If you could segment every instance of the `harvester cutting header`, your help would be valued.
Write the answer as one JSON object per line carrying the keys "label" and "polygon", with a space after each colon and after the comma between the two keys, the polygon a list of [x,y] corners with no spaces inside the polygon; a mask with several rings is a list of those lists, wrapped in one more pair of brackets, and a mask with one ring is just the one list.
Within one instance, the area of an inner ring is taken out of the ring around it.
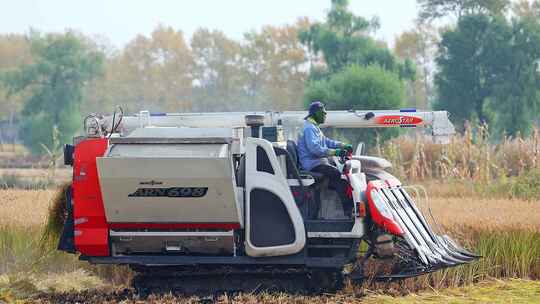
{"label": "harvester cutting header", "polygon": [[[302,142],[307,136],[302,126],[310,121],[305,112],[160,113],[141,112],[127,117],[120,109],[110,116],[89,115],[84,122],[86,136],[75,139],[74,145],[65,145],[65,163],[73,166],[73,182],[68,194],[68,215],[58,249],[80,254],[80,259],[99,264],[126,264],[138,273],[134,283],[139,290],[173,290],[181,292],[269,289],[318,292],[339,289],[344,278],[359,282],[368,278],[387,281],[415,276],[472,261],[477,257],[454,243],[450,238],[436,234],[400,182],[387,171],[392,165],[384,159],[362,155],[361,146],[353,155],[351,146],[329,140],[323,157],[338,173],[334,178],[306,165]],[[419,112],[412,109],[394,111],[324,111],[326,118],[313,125],[317,128],[429,127],[436,141],[444,143],[455,131],[445,111]],[[337,186],[336,179],[345,186],[343,191]]]}

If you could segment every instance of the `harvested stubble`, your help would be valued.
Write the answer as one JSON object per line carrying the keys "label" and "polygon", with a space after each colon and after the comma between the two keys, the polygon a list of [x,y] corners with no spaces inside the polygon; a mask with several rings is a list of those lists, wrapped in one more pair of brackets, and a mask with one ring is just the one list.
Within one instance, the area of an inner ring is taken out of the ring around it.
{"label": "harvested stubble", "polygon": [[162,304],[166,303],[175,304],[218,303],[227,304],[239,303],[298,304],[302,303],[319,304],[333,303],[392,304],[401,303],[405,304],[412,303],[453,303],[457,304],[474,303],[495,303],[499,304],[514,303],[540,303],[539,281],[515,280],[499,281],[495,279],[471,286],[435,291],[428,290],[417,294],[411,294],[404,297],[397,297],[393,294],[379,291],[375,292],[369,291],[359,294],[343,292],[333,295],[325,295],[313,297],[271,293],[258,294],[222,295],[215,298],[202,299],[195,297],[175,297],[171,295],[158,296],[152,295],[145,299],[138,298],[128,290],[110,290],[106,288],[98,291],[85,291],[80,293],[50,294],[34,299],[36,303],[116,303],[135,304],[149,303]]}
{"label": "harvested stubble", "polygon": [[[63,226],[59,221],[63,216],[65,202],[63,194],[65,190],[65,184],[58,191],[44,190],[0,190],[0,301],[3,290],[7,287],[16,286],[17,293],[26,295],[32,294],[33,290],[46,290],[50,289],[59,290],[69,289],[74,286],[84,286],[88,282],[101,282],[100,277],[111,283],[118,285],[127,284],[131,278],[131,272],[125,267],[94,266],[78,261],[76,256],[63,253],[56,251],[56,242]],[[75,278],[80,282],[55,279],[57,275]],[[87,286],[96,286],[103,283],[96,283]],[[73,273],[86,274],[78,276]]]}

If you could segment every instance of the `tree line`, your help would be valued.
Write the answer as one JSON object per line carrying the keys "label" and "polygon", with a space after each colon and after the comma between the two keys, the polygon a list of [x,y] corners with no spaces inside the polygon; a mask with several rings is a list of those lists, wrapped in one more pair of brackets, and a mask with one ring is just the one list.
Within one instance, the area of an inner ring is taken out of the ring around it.
{"label": "tree line", "polygon": [[[188,41],[182,31],[161,24],[148,36],[139,35],[119,50],[109,46],[98,37],[89,37],[77,32],[51,33],[31,32],[25,35],[0,35],[0,120],[19,121],[23,142],[38,154],[53,144],[53,128],[63,142],[69,142],[71,136],[79,130],[82,116],[92,112],[108,113],[117,105],[122,105],[127,113],[142,110],[174,112],[252,110],[299,110],[314,99],[326,102],[329,109],[392,109],[408,106],[449,110],[458,126],[467,121],[491,124],[500,135],[530,132],[538,113],[540,78],[540,5],[538,0],[512,2],[505,0],[418,0],[420,11],[415,26],[396,37],[393,48],[373,36],[380,26],[378,18],[369,19],[353,14],[349,9],[347,0],[332,0],[324,20],[317,22],[302,17],[293,25],[265,26],[258,30],[245,33],[242,40],[230,39],[222,31],[199,28]],[[376,137],[373,131],[357,132],[343,134],[353,140]],[[384,140],[398,133],[388,130],[377,134]],[[440,19],[453,21],[441,27]]]}
{"label": "tree line", "polygon": [[307,53],[297,37],[300,30],[308,25],[308,20],[301,17],[295,25],[265,26],[260,30],[246,33],[242,41],[231,40],[221,31],[202,28],[196,31],[188,42],[181,30],[160,25],[148,36],[139,35],[120,50],[101,44],[99,39],[94,39],[77,32],[51,33],[31,32],[25,35],[0,35],[0,120],[19,121],[23,142],[34,151],[41,152],[41,142],[48,146],[52,145],[52,127],[57,126],[62,142],[67,142],[80,127],[83,116],[91,112],[110,113],[115,105],[121,105],[128,114],[144,109],[156,112],[224,111],[239,110],[266,110],[271,109],[296,110],[301,109],[304,86],[309,70]]}
{"label": "tree line", "polygon": [[442,30],[438,49],[438,53],[435,60],[438,68],[434,78],[437,94],[434,108],[449,110],[458,122],[468,120],[493,126],[497,134],[515,136],[519,134],[526,135],[530,133],[534,122],[538,120],[540,100],[540,2],[523,0],[515,2],[504,0],[419,0],[422,7],[420,15],[423,21],[429,21],[450,16],[456,17],[456,24]]}

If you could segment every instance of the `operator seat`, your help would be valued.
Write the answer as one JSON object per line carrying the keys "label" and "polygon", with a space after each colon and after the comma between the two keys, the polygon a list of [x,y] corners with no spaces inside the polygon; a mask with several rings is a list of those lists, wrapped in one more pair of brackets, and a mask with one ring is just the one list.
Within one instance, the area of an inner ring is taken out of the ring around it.
{"label": "operator seat", "polygon": [[322,181],[325,177],[322,173],[315,172],[302,170],[298,159],[297,149],[297,145],[295,141],[291,140],[289,140],[288,139],[286,148],[289,153],[291,156],[292,160],[291,160],[298,170],[300,174],[301,175],[313,177],[315,181],[315,183],[318,183]]}

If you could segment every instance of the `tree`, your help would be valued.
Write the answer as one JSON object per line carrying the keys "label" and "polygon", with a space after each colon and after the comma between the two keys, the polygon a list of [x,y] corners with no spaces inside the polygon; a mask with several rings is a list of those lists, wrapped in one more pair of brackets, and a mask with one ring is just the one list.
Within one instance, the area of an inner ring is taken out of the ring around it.
{"label": "tree", "polygon": [[435,57],[437,50],[438,36],[434,27],[428,24],[417,22],[416,26],[413,30],[405,31],[395,39],[394,54],[403,60],[409,59],[414,63],[417,68],[417,77],[413,80],[406,80],[407,88],[408,104],[414,107],[428,109],[433,99],[433,91],[432,84],[434,75]]}
{"label": "tree", "polygon": [[481,14],[463,16],[459,21],[456,28],[443,33],[439,49],[439,54],[436,61],[440,69],[436,76],[435,82],[438,88],[439,100],[435,103],[435,108],[449,110],[453,116],[462,121],[468,119],[475,118],[482,122],[490,122],[491,118],[486,106],[489,98],[492,96],[494,89],[500,81],[501,70],[507,62],[503,61],[508,58],[507,49],[502,47],[511,39],[511,30],[503,18],[496,18]]}
{"label": "tree", "polygon": [[527,14],[520,18],[513,18],[512,23],[512,37],[499,47],[507,49],[504,53],[508,56],[501,70],[500,80],[495,89],[492,108],[497,112],[497,122],[498,130],[506,132],[509,136],[515,136],[520,133],[525,136],[530,133],[533,121],[539,113],[540,99],[540,25],[538,17]]}
{"label": "tree", "polygon": [[191,43],[191,47],[195,63],[194,74],[194,79],[196,84],[195,91],[195,106],[198,111],[205,111],[232,110],[235,103],[242,102],[245,98],[243,95],[243,84],[245,76],[242,67],[241,47],[240,43],[228,38],[223,32],[215,30],[210,32],[208,29],[200,28],[193,35]]}
{"label": "tree", "polygon": [[152,33],[150,37],[140,35],[128,43],[121,54],[110,62],[114,67],[112,73],[120,79],[118,84],[121,88],[116,101],[120,104],[129,105],[127,111],[137,111],[143,109],[147,109],[151,111],[170,111],[175,112],[190,111],[192,107],[193,57],[191,52],[182,32],[159,25]]}
{"label": "tree", "polygon": [[540,2],[539,0],[535,0],[531,2],[530,0],[521,0],[514,2],[512,6],[512,13],[518,17],[524,18],[522,17],[535,18],[540,18]]}
{"label": "tree", "polygon": [[273,26],[264,26],[260,32],[253,31],[245,34],[245,44],[243,50],[244,67],[248,78],[248,95],[257,100],[267,109],[271,107],[282,110],[297,110],[303,107],[301,103],[305,81],[308,76],[306,65],[307,61],[307,53],[304,47],[298,39],[298,33],[309,26],[309,21],[305,19],[299,19],[296,24],[277,27]]}
{"label": "tree", "polygon": [[29,37],[33,62],[21,66],[18,70],[7,73],[3,77],[11,94],[27,92],[29,96],[25,101],[22,113],[22,133],[23,141],[36,155],[44,152],[42,146],[53,147],[53,129],[58,128],[60,142],[69,142],[80,125],[80,118],[79,107],[83,98],[82,92],[85,85],[88,81],[99,75],[102,69],[103,55],[92,48],[85,38],[72,32],[67,32],[63,34],[51,34],[43,35],[33,32]]}
{"label": "tree", "polygon": [[[25,64],[29,64],[32,60],[30,52],[30,44],[25,36],[16,34],[9,34],[5,35],[0,35],[0,74],[16,69],[20,65]],[[0,120],[7,120],[9,129],[13,128],[18,114],[22,109],[25,97],[24,94],[12,95],[14,94],[8,95],[8,88],[4,86],[2,82],[0,82]],[[4,140],[0,134],[0,144],[2,144]]]}
{"label": "tree", "polygon": [[437,60],[440,70],[436,79],[439,95],[438,107],[449,110],[460,119],[477,119],[481,122],[494,122],[499,132],[506,132],[513,136],[519,133],[525,134],[530,131],[532,122],[538,113],[540,78],[540,23],[534,15],[525,14],[508,20],[501,16],[491,16],[483,14],[462,16],[456,28],[443,34],[439,56]]}
{"label": "tree", "polygon": [[331,8],[327,15],[327,19],[325,23],[315,23],[307,30],[300,32],[300,39],[309,49],[315,53],[322,53],[327,70],[313,74],[316,78],[324,77],[338,72],[352,64],[366,65],[376,64],[390,71],[398,73],[401,78],[414,78],[414,68],[410,61],[402,63],[398,62],[388,48],[381,46],[372,38],[368,34],[378,28],[379,24],[377,19],[369,21],[361,16],[356,16],[348,10],[348,0],[332,0]]}
{"label": "tree", "polygon": [[402,83],[397,75],[386,70],[377,65],[372,65],[365,67],[357,65],[351,65],[342,71],[333,75],[327,80],[313,81],[306,92],[304,100],[306,105],[315,100],[319,100],[328,103],[328,109],[357,109],[360,104],[363,108],[373,110],[395,109],[402,106],[404,92]]}
{"label": "tree", "polygon": [[[357,65],[351,65],[340,72],[333,75],[327,80],[314,81],[308,86],[304,100],[306,105],[315,100],[319,100],[324,102],[328,105],[328,109],[365,109],[374,110],[395,109],[400,108],[403,104],[403,99],[404,91],[402,82],[396,74],[388,71],[377,65],[373,65],[365,67]],[[345,132],[345,136],[354,142],[363,140],[371,144],[375,142],[376,135],[376,130],[364,130],[360,133],[357,129],[355,132]],[[395,130],[378,131],[384,140],[396,135]]]}
{"label": "tree", "polygon": [[418,5],[420,6],[419,17],[421,21],[429,21],[443,17],[452,16],[458,19],[466,15],[486,14],[493,15],[501,15],[510,7],[510,0],[417,0]]}
{"label": "tree", "polygon": [[[322,100],[326,102],[329,109],[395,109],[402,105],[403,97],[403,79],[414,79],[416,69],[410,59],[400,62],[383,43],[379,42],[369,36],[370,32],[377,29],[379,24],[377,19],[369,21],[363,17],[357,16],[348,10],[348,0],[332,0],[331,8],[324,23],[314,23],[306,30],[300,32],[300,40],[315,54],[321,54],[325,64],[322,69],[312,68],[304,99],[306,104],[314,100]],[[375,142],[375,131],[357,132],[344,131],[343,135],[353,142],[362,139],[366,140],[371,144]],[[394,130],[383,130],[378,132],[384,140],[398,133]]]}

